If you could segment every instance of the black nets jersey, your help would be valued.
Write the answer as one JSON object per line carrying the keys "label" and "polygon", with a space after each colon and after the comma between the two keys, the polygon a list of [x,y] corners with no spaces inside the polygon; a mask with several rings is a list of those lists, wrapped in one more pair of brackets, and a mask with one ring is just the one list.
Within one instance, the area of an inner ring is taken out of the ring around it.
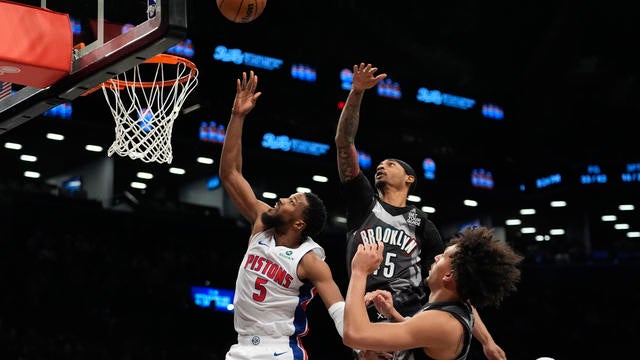
{"label": "black nets jersey", "polygon": [[[471,306],[469,304],[458,302],[441,302],[437,303],[427,303],[421,311],[438,310],[447,312],[451,314],[463,325],[464,333],[464,341],[462,350],[456,360],[465,360],[469,354],[472,336],[472,331],[475,319],[474,318]],[[414,360],[428,360],[432,359],[425,354],[422,348],[412,350],[413,358],[408,358]]]}
{"label": "black nets jersey", "polygon": [[[385,203],[379,199],[375,190],[362,172],[356,178],[344,184],[343,189],[347,205],[347,244],[346,248],[347,272],[351,275],[351,261],[360,243],[383,241],[385,248],[380,268],[367,278],[366,291],[378,289],[388,290],[393,294],[394,306],[404,316],[411,316],[421,308],[426,301],[427,295],[423,280],[434,260],[434,256],[443,252],[444,246],[440,235],[434,224],[428,219],[426,214],[415,206],[397,207]],[[369,311],[371,321],[384,320],[371,304]]]}

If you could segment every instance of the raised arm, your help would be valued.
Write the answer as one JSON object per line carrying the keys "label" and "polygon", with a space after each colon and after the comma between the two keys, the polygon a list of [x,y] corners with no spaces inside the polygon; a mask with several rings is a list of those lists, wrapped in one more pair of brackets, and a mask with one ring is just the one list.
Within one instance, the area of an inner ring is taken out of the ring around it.
{"label": "raised arm", "polygon": [[447,313],[440,311],[425,311],[403,321],[397,322],[381,322],[371,323],[367,315],[364,296],[367,275],[377,269],[383,257],[383,244],[360,244],[352,262],[352,270],[347,293],[344,320],[344,334],[343,343],[353,348],[366,349],[375,351],[402,350],[417,348],[427,348],[442,347],[448,349],[456,349],[455,345],[459,344],[464,330],[459,322]]}
{"label": "raised arm", "polygon": [[355,138],[359,124],[360,109],[364,91],[375,86],[382,80],[386,78],[387,74],[374,74],[379,69],[369,64],[362,63],[353,67],[353,74],[352,87],[341,113],[337,127],[335,141],[337,152],[337,160],[339,176],[341,181],[345,182],[350,180],[357,176],[360,170],[358,162],[358,154],[355,145]]}
{"label": "raised arm", "polygon": [[345,301],[344,330],[344,335],[343,340],[344,344],[356,349],[372,349],[358,337],[362,332],[368,330],[370,323],[366,309],[365,298],[366,279],[369,274],[378,268],[382,260],[384,247],[380,244],[359,244],[358,249],[352,260],[351,266],[352,270]]}
{"label": "raised arm", "polygon": [[262,92],[256,92],[258,77],[251,71],[248,78],[246,72],[242,73],[242,79],[237,79],[237,85],[236,94],[231,112],[231,116],[228,125],[220,159],[219,174],[222,183],[228,194],[242,215],[254,225],[254,232],[256,231],[255,224],[261,224],[258,215],[266,209],[269,205],[257,199],[252,188],[242,174],[243,159],[242,154],[242,134],[245,117],[254,107]]}

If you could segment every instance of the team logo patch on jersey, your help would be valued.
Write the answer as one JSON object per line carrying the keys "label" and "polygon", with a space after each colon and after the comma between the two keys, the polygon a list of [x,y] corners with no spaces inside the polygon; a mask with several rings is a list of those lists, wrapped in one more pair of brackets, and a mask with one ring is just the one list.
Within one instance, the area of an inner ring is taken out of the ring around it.
{"label": "team logo patch on jersey", "polygon": [[278,255],[283,258],[290,260],[294,260],[292,256],[291,256],[293,252],[292,250],[287,250],[286,252],[280,253]]}
{"label": "team logo patch on jersey", "polygon": [[420,226],[421,222],[421,218],[419,218],[416,210],[414,209],[412,209],[409,213],[407,219],[406,218],[407,223],[408,223],[415,226]]}
{"label": "team logo patch on jersey", "polygon": [[260,343],[260,337],[258,336],[253,336],[251,339],[251,343],[254,345],[259,345]]}

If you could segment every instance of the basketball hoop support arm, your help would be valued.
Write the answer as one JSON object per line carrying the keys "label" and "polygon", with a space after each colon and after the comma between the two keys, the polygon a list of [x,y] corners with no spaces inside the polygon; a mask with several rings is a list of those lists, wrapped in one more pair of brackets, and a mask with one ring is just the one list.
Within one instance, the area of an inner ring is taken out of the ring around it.
{"label": "basketball hoop support arm", "polygon": [[0,100],[0,135],[40,115],[46,111],[65,102],[71,101],[80,96],[86,91],[118,74],[127,70],[158,54],[162,53],[186,38],[187,30],[187,0],[164,0],[156,12],[156,16],[78,58],[73,60],[72,69],[68,77],[63,79],[47,88],[41,89],[27,86],[12,95]]}

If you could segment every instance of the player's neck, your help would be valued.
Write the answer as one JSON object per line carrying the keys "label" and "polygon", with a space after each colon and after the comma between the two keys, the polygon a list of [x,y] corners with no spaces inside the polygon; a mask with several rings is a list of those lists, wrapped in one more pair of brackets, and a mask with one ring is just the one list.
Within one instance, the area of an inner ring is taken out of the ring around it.
{"label": "player's neck", "polygon": [[407,204],[407,195],[405,192],[390,190],[392,189],[386,189],[379,192],[380,197],[384,202],[393,206],[400,207],[405,207]]}
{"label": "player's neck", "polygon": [[449,290],[445,288],[435,290],[431,290],[428,301],[429,303],[442,302],[448,302],[459,301],[459,297],[456,293]]}
{"label": "player's neck", "polygon": [[277,229],[274,233],[274,241],[277,246],[283,246],[291,248],[297,248],[301,243],[300,235],[298,233],[286,232],[279,232]]}

